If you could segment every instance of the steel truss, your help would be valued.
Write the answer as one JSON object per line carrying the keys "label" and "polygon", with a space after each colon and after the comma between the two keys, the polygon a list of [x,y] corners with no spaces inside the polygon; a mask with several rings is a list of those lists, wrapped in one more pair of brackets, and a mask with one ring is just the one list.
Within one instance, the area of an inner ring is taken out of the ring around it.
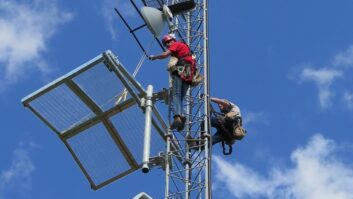
{"label": "steel truss", "polygon": [[[169,130],[167,134],[167,155],[166,159],[171,160],[166,167],[166,182],[165,199],[192,199],[200,198],[211,199],[211,152],[210,148],[204,146],[209,146],[210,138],[209,115],[209,72],[208,49],[208,30],[207,18],[208,14],[207,10],[208,4],[208,0],[195,0],[196,8],[189,13],[175,17],[175,23],[178,27],[176,34],[189,45],[190,48],[196,56],[197,62],[197,66],[205,78],[203,83],[196,87],[189,88],[184,101],[184,111],[186,118],[186,124],[183,132]],[[142,0],[146,6],[159,7],[163,4],[173,4],[183,2],[183,0],[166,1],[158,0]],[[171,143],[178,143],[178,151],[172,150]],[[170,102],[169,113],[171,113],[172,105]],[[196,146],[189,145],[192,141]],[[169,121],[173,120],[170,115]]]}

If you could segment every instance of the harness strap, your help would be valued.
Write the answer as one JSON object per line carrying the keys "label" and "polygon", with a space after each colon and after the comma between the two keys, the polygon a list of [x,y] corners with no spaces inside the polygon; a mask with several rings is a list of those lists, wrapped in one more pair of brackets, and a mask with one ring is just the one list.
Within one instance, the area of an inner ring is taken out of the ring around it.
{"label": "harness strap", "polygon": [[223,154],[225,155],[229,155],[232,154],[232,145],[227,144],[229,148],[227,153],[227,150],[226,152],[225,141],[222,141]]}
{"label": "harness strap", "polygon": [[219,123],[221,128],[222,128],[222,131],[225,132],[226,135],[222,135],[225,136],[226,140],[230,140],[228,141],[232,140],[232,135],[224,125],[223,123],[219,118],[218,116],[217,118]]}
{"label": "harness strap", "polygon": [[226,155],[230,155],[232,152],[232,144],[229,144],[227,143],[229,150],[228,148],[228,152],[227,153],[225,145],[227,140],[228,141],[231,141],[232,139],[232,135],[226,128],[223,124],[223,123],[219,118],[218,116],[217,118],[219,123],[221,128],[222,128],[222,131],[226,133],[223,135],[221,135],[225,137],[225,141],[222,141],[223,154]]}

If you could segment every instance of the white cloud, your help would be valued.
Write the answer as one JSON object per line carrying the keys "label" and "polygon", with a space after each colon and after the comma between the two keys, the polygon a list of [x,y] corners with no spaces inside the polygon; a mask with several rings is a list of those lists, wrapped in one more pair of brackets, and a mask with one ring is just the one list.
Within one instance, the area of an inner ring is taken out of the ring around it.
{"label": "white cloud", "polygon": [[135,16],[136,12],[130,4],[130,3],[123,2],[120,0],[104,0],[103,3],[102,7],[102,11],[101,11],[103,16],[106,21],[106,25],[108,30],[110,33],[113,40],[117,40],[117,28],[118,30],[117,23],[119,19],[120,21],[120,19],[113,8],[117,8],[124,16],[124,17]]}
{"label": "white cloud", "polygon": [[[353,193],[352,185],[353,183],[353,170],[352,166],[345,163],[339,159],[336,148],[337,146],[335,142],[331,140],[325,139],[322,135],[318,134],[313,136],[305,147],[298,148],[292,152],[291,159],[295,166],[289,168],[272,168],[268,175],[262,175],[244,165],[237,163],[230,163],[218,156],[214,157],[216,175],[215,178],[216,189],[222,189],[230,195],[225,198],[240,198],[238,199],[251,198],[288,199],[352,199]],[[215,193],[221,190],[214,190]]]}
{"label": "white cloud", "polygon": [[68,21],[72,18],[72,15],[57,8],[54,0],[47,1],[45,0],[35,0],[30,3],[27,1],[0,0],[0,75],[0,90],[6,86],[15,83],[31,69],[39,70],[42,74],[50,70],[42,57],[42,53],[46,51],[48,47],[47,44],[48,41],[58,29],[58,25]]}
{"label": "white cloud", "polygon": [[343,95],[343,99],[344,103],[349,109],[353,109],[353,93],[348,91],[345,91]]}
{"label": "white cloud", "polygon": [[319,102],[321,107],[326,108],[330,106],[331,104],[331,99],[333,95],[333,93],[330,89],[331,84],[333,83],[335,79],[342,77],[343,75],[342,71],[323,68],[324,69],[317,69],[317,70],[310,68],[304,68],[301,73],[300,76],[301,80],[308,81],[314,81],[316,84],[318,88],[319,92]]}
{"label": "white cloud", "polygon": [[250,125],[256,123],[260,123],[264,124],[269,125],[269,123],[267,117],[264,112],[259,112],[247,111],[243,111],[243,125],[245,126]]}
{"label": "white cloud", "polygon": [[106,20],[106,24],[107,28],[110,33],[113,40],[116,40],[117,36],[117,29],[115,26],[114,20],[118,20],[118,19],[115,14],[115,11],[113,10],[114,6],[114,3],[117,1],[111,0],[104,0],[103,3],[102,10],[102,14],[105,20]]}
{"label": "white cloud", "polygon": [[[340,87],[338,91],[333,92],[330,86],[333,84],[337,84],[336,80],[344,76],[350,76],[345,74],[350,73],[353,66],[353,45],[350,45],[345,51],[337,53],[325,66],[318,69],[313,69],[310,65],[305,67],[300,74],[300,80],[307,80],[314,81],[317,85],[319,92],[319,103],[322,108],[328,108],[332,103],[332,97],[339,92],[339,97],[342,97],[342,101],[344,102],[346,106],[350,107],[350,97],[349,93],[342,93],[347,87],[348,83]],[[348,80],[342,78],[343,84]]]}
{"label": "white cloud", "polygon": [[352,67],[353,65],[353,45],[349,47],[345,52],[339,53],[335,56],[332,62],[334,66],[339,67]]}
{"label": "white cloud", "polygon": [[26,144],[20,143],[18,148],[14,150],[11,164],[9,168],[4,170],[0,171],[0,198],[5,197],[4,194],[12,193],[13,191],[17,193],[23,190],[27,190],[30,186],[31,178],[33,173],[35,169],[35,166],[29,154],[32,149],[37,146],[32,142],[28,143],[30,144]]}

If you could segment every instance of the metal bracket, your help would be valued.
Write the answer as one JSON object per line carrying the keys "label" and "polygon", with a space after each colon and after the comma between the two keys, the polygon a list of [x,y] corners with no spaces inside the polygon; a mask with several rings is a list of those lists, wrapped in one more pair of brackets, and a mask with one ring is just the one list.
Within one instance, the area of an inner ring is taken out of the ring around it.
{"label": "metal bracket", "polygon": [[140,108],[141,106],[141,108],[145,108],[146,106],[146,98],[142,97],[144,98],[140,98],[141,100]]}
{"label": "metal bracket", "polygon": [[[165,172],[166,168],[166,156],[164,152],[159,152],[159,155],[154,157],[151,157],[149,160],[149,164],[150,168],[158,166],[160,166]],[[172,162],[171,158],[168,158],[169,165],[170,169],[171,169],[173,165],[172,166]]]}
{"label": "metal bracket", "polygon": [[156,101],[163,100],[165,104],[168,104],[169,100],[169,89],[165,88],[163,88],[162,91],[161,91],[154,93],[153,92],[153,97],[152,97],[154,101]]}

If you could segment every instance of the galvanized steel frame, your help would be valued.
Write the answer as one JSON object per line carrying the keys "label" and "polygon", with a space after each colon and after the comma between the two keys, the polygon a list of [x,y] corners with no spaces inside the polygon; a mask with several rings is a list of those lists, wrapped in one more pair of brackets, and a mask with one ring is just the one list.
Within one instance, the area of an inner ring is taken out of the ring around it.
{"label": "galvanized steel frame", "polygon": [[[169,129],[167,136],[166,159],[171,159],[173,163],[167,162],[166,171],[166,178],[165,199],[183,199],[200,198],[212,199],[211,186],[211,147],[207,147],[211,141],[210,131],[209,108],[209,78],[208,30],[208,0],[195,0],[196,8],[192,11],[181,16],[176,17],[175,22],[178,28],[177,33],[189,46],[197,58],[197,66],[203,73],[205,79],[203,83],[196,87],[190,89],[185,99],[186,117],[186,124],[183,132],[180,133]],[[142,0],[146,6],[158,7],[162,2],[172,4],[184,1],[186,0],[172,0],[168,1],[156,0]],[[186,138],[189,135],[200,143],[196,150],[191,149]],[[178,144],[178,151],[173,150],[171,146],[172,141]],[[171,121],[171,106],[170,108],[169,121]],[[205,133],[201,134],[203,128]]]}
{"label": "galvanized steel frame", "polygon": [[[87,179],[90,183],[92,189],[96,190],[139,169],[142,164],[137,162],[117,130],[114,126],[110,118],[114,115],[137,104],[141,107],[141,98],[145,96],[146,92],[142,87],[119,62],[114,54],[110,51],[106,51],[67,74],[61,77],[49,84],[36,91],[22,99],[22,104],[29,109],[42,121],[51,129],[56,133],[63,142],[84,174]],[[68,142],[68,139],[101,122],[107,131],[129,165],[131,168],[99,184],[96,185]],[[32,101],[58,87],[64,84],[96,115],[78,125],[74,126],[67,130],[61,132],[57,129],[44,117],[38,112],[30,104]],[[105,64],[109,70],[115,73],[122,83],[127,89],[132,97],[124,102],[114,106],[104,112],[73,80],[74,78],[100,63]],[[163,139],[165,139],[164,135],[167,130],[167,126],[161,116],[157,109],[153,106],[153,110],[152,124]],[[138,94],[134,92],[138,90]]]}

